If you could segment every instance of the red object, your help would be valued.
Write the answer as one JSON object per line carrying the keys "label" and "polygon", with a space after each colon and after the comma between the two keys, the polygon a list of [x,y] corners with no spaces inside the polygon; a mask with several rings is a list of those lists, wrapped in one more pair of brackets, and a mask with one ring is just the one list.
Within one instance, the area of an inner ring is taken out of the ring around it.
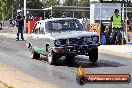
{"label": "red object", "polygon": [[39,21],[39,17],[35,17],[34,20],[35,21]]}
{"label": "red object", "polygon": [[34,27],[34,24],[38,21],[28,21],[28,34],[31,34]]}
{"label": "red object", "polygon": [[64,45],[64,49],[67,49],[67,47],[68,46]]}

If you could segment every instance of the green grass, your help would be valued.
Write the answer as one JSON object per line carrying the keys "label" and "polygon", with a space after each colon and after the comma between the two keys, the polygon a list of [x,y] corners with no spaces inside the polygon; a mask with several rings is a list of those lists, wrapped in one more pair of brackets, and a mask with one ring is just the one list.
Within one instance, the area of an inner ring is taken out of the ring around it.
{"label": "green grass", "polygon": [[5,87],[6,88],[14,88],[14,87],[0,80],[0,84],[1,82]]}

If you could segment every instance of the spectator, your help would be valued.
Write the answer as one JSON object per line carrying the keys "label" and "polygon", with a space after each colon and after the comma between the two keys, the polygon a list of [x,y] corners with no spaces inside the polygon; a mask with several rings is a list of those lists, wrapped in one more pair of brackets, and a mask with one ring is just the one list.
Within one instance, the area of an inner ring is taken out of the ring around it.
{"label": "spectator", "polygon": [[21,39],[24,40],[23,34],[24,22],[24,16],[21,15],[21,12],[17,12],[16,23],[17,21],[16,27],[17,25],[17,36],[16,41],[20,40],[19,39],[19,32],[21,35]]}

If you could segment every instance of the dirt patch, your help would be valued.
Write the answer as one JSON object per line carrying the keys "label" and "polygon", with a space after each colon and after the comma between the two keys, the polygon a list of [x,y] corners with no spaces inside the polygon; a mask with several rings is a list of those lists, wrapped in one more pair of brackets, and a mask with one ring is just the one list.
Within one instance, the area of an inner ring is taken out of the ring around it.
{"label": "dirt patch", "polygon": [[1,33],[16,33],[16,29],[18,28],[15,27],[5,27],[1,29],[0,32]]}
{"label": "dirt patch", "polygon": [[3,83],[0,83],[0,88],[6,88]]}
{"label": "dirt patch", "polygon": [[[32,77],[28,75],[23,73],[24,72],[19,71],[14,68],[4,64],[5,63],[0,62],[0,80],[14,87],[15,88],[57,88],[57,86],[47,82],[43,82],[34,77]],[[0,88],[5,88],[3,85],[3,84],[0,83]]]}

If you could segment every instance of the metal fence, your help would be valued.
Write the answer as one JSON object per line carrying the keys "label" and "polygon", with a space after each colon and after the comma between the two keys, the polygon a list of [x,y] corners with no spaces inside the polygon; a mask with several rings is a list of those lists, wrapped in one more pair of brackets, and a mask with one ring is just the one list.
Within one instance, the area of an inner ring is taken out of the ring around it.
{"label": "metal fence", "polygon": [[76,12],[68,11],[51,11],[53,12],[49,11],[44,11],[40,9],[34,10],[36,9],[27,9],[27,18],[31,18],[32,20],[32,17],[36,17],[36,16],[41,18],[44,19],[45,19],[51,16],[54,18],[60,18],[64,15],[67,17],[79,18],[83,18],[81,17],[86,16],[89,18],[90,18],[90,11],[85,12],[75,11]]}

